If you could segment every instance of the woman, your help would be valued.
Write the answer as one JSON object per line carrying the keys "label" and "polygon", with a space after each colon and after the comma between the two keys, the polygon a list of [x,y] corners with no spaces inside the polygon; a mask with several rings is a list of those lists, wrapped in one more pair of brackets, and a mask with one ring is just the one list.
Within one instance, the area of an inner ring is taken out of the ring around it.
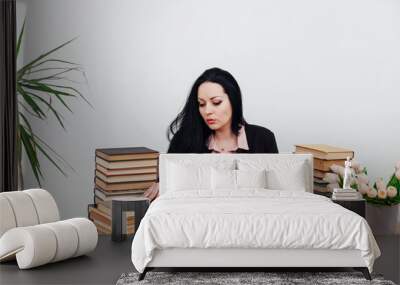
{"label": "woman", "polygon": [[[238,83],[230,73],[224,70],[217,68],[212,68],[205,71],[195,82],[188,97],[185,105],[183,109],[173,121],[170,125],[167,132],[167,137],[170,143],[167,153],[278,153],[276,141],[273,133],[269,130],[260,126],[248,124],[243,117],[241,92]],[[143,194],[151,200],[158,196],[158,190],[159,184],[157,181]]]}

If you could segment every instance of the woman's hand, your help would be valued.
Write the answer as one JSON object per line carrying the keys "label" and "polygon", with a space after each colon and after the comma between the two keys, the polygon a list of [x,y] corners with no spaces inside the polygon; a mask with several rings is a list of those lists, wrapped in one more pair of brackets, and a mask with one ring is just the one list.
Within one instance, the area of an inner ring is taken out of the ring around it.
{"label": "woman's hand", "polygon": [[150,199],[150,201],[154,200],[155,198],[159,196],[159,183],[155,182],[145,191],[144,196],[145,197]]}

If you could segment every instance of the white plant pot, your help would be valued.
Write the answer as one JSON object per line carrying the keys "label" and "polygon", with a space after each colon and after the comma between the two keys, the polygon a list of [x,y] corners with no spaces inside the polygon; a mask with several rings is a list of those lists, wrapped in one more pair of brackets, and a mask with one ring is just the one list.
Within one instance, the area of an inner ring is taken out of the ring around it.
{"label": "white plant pot", "polygon": [[368,203],[367,202],[366,213],[366,218],[371,228],[373,233],[379,235],[391,235],[395,234],[400,235],[400,204],[392,206],[380,206]]}

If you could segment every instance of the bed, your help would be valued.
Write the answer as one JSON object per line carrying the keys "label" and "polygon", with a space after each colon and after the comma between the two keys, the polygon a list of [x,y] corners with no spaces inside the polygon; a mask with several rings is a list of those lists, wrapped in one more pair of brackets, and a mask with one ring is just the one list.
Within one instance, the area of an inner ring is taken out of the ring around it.
{"label": "bed", "polygon": [[380,250],[365,219],[333,202],[329,198],[319,195],[313,194],[312,156],[305,154],[161,154],[159,164],[160,186],[160,196],[152,203],[135,234],[132,245],[132,262],[140,274],[139,279],[143,279],[147,271],[155,268],[188,267],[232,267],[242,271],[246,268],[295,267],[350,267],[361,270],[366,278],[370,279],[375,259],[380,256]]}

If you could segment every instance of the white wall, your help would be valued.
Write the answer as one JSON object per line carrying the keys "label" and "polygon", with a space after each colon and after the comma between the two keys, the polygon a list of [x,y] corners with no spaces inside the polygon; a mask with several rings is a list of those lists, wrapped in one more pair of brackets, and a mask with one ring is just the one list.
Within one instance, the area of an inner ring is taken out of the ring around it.
{"label": "white wall", "polygon": [[[33,123],[35,130],[77,170],[64,179],[47,161],[42,160],[45,177],[44,187],[52,192],[59,204],[63,218],[86,214],[86,206],[93,198],[94,150],[100,147],[145,146],[166,152],[168,144],[165,134],[168,125],[181,108],[193,82],[206,68],[217,66],[228,70],[237,78],[243,93],[245,118],[251,123],[262,125],[274,131],[280,151],[292,151],[294,143],[324,143],[353,148],[359,161],[367,166],[372,177],[389,176],[395,163],[400,157],[400,1],[354,0],[324,1],[318,0],[251,1],[123,0],[114,1],[102,0],[68,1],[56,0],[21,1],[27,5],[27,29],[24,62],[77,35],[79,39],[58,54],[62,57],[84,64],[90,87],[81,87],[94,106],[94,110],[81,100],[70,101],[75,114],[65,113],[67,132],[62,131],[54,121]],[[26,174],[29,186],[34,186],[35,182],[30,174]]]}

